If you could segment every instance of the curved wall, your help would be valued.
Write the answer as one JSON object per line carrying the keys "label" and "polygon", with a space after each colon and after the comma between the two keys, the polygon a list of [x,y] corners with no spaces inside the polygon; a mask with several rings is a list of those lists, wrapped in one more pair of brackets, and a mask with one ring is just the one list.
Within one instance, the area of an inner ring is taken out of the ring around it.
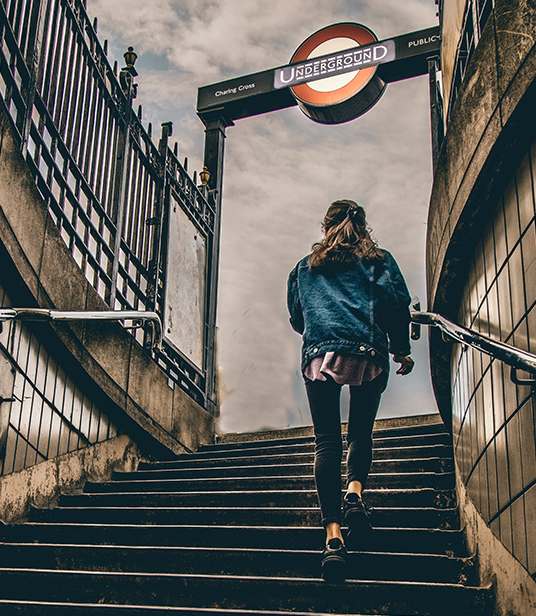
{"label": "curved wall", "polygon": [[[504,341],[535,352],[536,251],[535,198],[536,123],[533,118],[536,105],[536,3],[525,0],[497,1],[470,61],[451,113],[435,173],[428,223],[427,266],[429,309]],[[509,369],[483,355],[444,342],[432,332],[431,349],[434,388],[442,416],[448,424],[453,419],[453,437],[458,468],[469,497],[494,534],[532,575],[536,574],[536,540],[534,512],[536,508],[536,459],[534,402],[531,388],[513,385],[509,377]]]}

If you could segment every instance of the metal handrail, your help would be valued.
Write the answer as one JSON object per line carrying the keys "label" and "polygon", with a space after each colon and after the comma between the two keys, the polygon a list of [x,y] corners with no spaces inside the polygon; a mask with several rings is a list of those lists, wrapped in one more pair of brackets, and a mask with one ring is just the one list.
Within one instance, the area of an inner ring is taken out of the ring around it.
{"label": "metal handrail", "polygon": [[[524,385],[536,385],[536,356],[530,353],[493,339],[485,335],[457,324],[436,313],[411,311],[411,319],[413,323],[437,327],[450,339],[476,349],[501,361],[511,366],[511,380],[517,384]],[[535,377],[530,379],[520,379],[517,375],[517,370],[528,372]]]}
{"label": "metal handrail", "polygon": [[161,350],[162,340],[162,324],[159,316],[156,312],[123,310],[121,311],[64,311],[35,308],[0,308],[0,327],[3,322],[12,320],[37,321],[47,322],[54,321],[132,321],[133,324],[125,329],[136,329],[142,326],[145,321],[151,323],[152,335],[152,341],[151,348],[155,350]]}

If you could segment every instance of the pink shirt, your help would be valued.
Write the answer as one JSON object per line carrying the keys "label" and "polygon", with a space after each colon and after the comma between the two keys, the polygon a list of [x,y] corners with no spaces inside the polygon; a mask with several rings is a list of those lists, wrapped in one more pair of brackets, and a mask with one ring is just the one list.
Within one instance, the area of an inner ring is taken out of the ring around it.
{"label": "pink shirt", "polygon": [[332,377],[336,383],[358,386],[375,378],[382,372],[382,368],[375,363],[366,358],[355,356],[347,356],[338,354],[334,352],[327,352],[326,354],[315,358],[307,365],[304,374],[306,378],[312,381],[317,380],[326,381],[328,375]]}

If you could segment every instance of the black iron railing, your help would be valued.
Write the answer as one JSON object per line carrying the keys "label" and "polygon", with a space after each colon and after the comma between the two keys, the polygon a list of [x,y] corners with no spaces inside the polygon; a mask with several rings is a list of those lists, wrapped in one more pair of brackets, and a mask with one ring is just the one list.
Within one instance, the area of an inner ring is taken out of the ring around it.
{"label": "black iron railing", "polygon": [[[0,0],[0,96],[12,120],[20,146],[40,192],[65,242],[87,279],[112,310],[155,311],[163,321],[165,309],[167,234],[169,212],[176,208],[186,213],[191,224],[204,239],[206,255],[213,254],[215,218],[214,203],[208,192],[197,186],[187,173],[187,162],[180,164],[176,143],[173,152],[168,145],[172,125],[164,124],[158,146],[153,143],[150,125],[147,131],[141,123],[141,107],[137,114],[131,108],[137,90],[128,71],[111,66],[107,58],[107,43],[102,47],[81,0]],[[151,350],[147,335],[140,330],[133,333],[173,381],[206,408],[207,391],[214,385],[205,371],[214,350],[208,339],[210,306],[214,301],[208,283],[204,295],[204,324],[199,335],[204,337],[204,357],[195,363],[179,348],[165,339],[160,350]],[[212,264],[207,256],[206,275],[210,280]]]}
{"label": "black iron railing", "polygon": [[[536,356],[520,349],[493,339],[485,335],[452,322],[439,314],[427,312],[413,311],[411,315],[412,322],[418,326],[422,324],[439,328],[447,338],[478,350],[503,362],[511,367],[511,378],[515,383],[525,385],[536,385]],[[518,370],[530,373],[535,378],[527,379],[520,379],[517,375]],[[412,330],[412,338],[417,340],[421,332]]]}

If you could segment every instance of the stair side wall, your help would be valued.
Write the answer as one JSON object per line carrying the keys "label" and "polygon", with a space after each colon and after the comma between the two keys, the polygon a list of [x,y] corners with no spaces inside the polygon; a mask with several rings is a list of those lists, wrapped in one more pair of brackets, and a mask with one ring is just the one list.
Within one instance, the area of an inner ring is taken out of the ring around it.
{"label": "stair side wall", "polygon": [[481,583],[485,585],[493,583],[496,597],[495,611],[494,616],[515,616],[536,614],[536,583],[525,568],[512,555],[497,538],[483,519],[468,494],[460,475],[459,470],[456,466],[456,488],[460,511],[461,524],[465,529],[468,547],[471,553],[476,553],[480,572]]}
{"label": "stair side wall", "polygon": [[[117,323],[80,323],[32,326],[44,347],[67,369],[76,383],[95,396],[98,405],[139,448],[146,455],[158,455],[169,458],[214,440],[214,418],[177,386],[171,387],[165,374],[130,333]],[[13,306],[51,308],[61,310],[108,310],[107,306],[90,285],[60,236],[17,145],[10,119],[4,105],[0,100],[0,234],[0,251],[3,265],[0,283],[10,297]],[[28,506],[20,501],[18,483],[25,486],[30,480],[30,492],[39,492],[39,503],[45,493],[52,496],[66,484],[79,485],[87,475],[88,452],[72,455],[73,466],[54,461],[39,464],[25,476],[15,473],[13,479],[4,479],[1,483],[3,510],[0,506],[0,517],[7,519],[21,516]],[[110,467],[124,460],[125,450],[112,444],[103,458]],[[41,492],[34,484],[40,474],[46,478],[46,485]],[[66,478],[57,469],[70,468]],[[99,445],[93,452],[105,451]]]}
{"label": "stair side wall", "polygon": [[[469,61],[462,57],[463,79],[451,110],[435,170],[428,221],[427,252],[428,309],[506,343],[534,353],[536,341],[536,126],[533,120],[536,103],[536,4],[529,0],[496,0]],[[461,505],[477,509],[481,517],[476,522],[468,512],[469,529],[487,526],[513,556],[509,559],[514,570],[520,563],[536,579],[536,534],[535,530],[536,476],[536,400],[530,386],[513,384],[509,367],[475,350],[443,341],[440,332],[432,331],[430,348],[433,384],[441,414],[452,426],[454,450],[464,494]],[[466,2],[468,20],[475,16],[476,0]],[[499,585],[499,592],[518,594],[517,586]],[[483,562],[483,571],[494,563],[492,556]],[[456,33],[443,31],[443,40]],[[499,596],[499,603],[510,599]]]}
{"label": "stair side wall", "polygon": [[87,480],[102,482],[110,480],[114,471],[133,471],[137,469],[139,462],[144,459],[137,445],[125,434],[80,450],[63,455],[0,478],[0,518],[7,524],[23,521],[26,517],[31,506],[39,508],[49,508],[55,505],[60,495],[80,491]]}

